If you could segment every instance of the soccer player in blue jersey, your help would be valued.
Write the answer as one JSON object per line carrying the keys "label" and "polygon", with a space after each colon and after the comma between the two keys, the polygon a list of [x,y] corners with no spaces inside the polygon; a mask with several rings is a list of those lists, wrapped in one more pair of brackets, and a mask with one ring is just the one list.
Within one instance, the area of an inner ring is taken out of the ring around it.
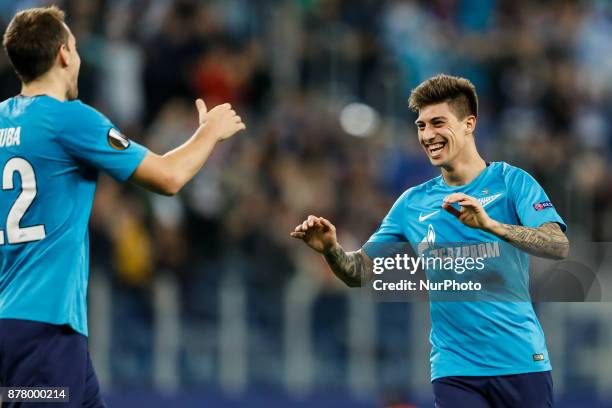
{"label": "soccer player in blue jersey", "polygon": [[566,227],[542,188],[527,172],[503,162],[486,163],[480,156],[475,145],[478,104],[475,87],[466,79],[441,74],[422,83],[411,92],[409,105],[418,115],[416,122],[419,142],[432,164],[440,168],[441,175],[403,193],[367,243],[358,251],[346,252],[337,241],[335,226],[326,219],[311,215],[290,234],[324,255],[334,274],[349,286],[360,286],[371,274],[376,244],[388,242],[429,243],[509,243],[512,250],[504,252],[503,267],[496,271],[490,271],[520,284],[526,293],[525,301],[430,302],[431,322],[431,372],[436,408],[476,408],[495,407],[536,408],[553,406],[551,370],[543,332],[528,298],[528,254],[555,259],[565,258],[569,251],[569,243],[564,233]]}
{"label": "soccer player in blue jersey", "polygon": [[4,34],[3,45],[22,84],[21,94],[0,103],[0,318],[0,386],[13,387],[41,386],[69,387],[70,406],[104,407],[87,349],[87,311],[86,302],[89,262],[88,235],[87,227],[94,196],[98,171],[104,171],[121,182],[129,180],[161,194],[172,195],[178,192],[201,168],[218,141],[228,138],[246,127],[228,103],[208,111],[202,100],[198,99],[199,127],[184,144],[163,155],[158,155],[126,137],[102,114],[78,100],[77,80],[80,64],[75,38],[64,21],[64,13],[57,7],[27,9],[15,15]]}

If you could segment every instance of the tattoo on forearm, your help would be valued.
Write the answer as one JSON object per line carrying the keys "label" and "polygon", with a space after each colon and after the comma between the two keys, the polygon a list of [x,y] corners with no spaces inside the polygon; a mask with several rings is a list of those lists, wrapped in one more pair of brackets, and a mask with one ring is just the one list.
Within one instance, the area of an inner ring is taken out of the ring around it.
{"label": "tattoo on forearm", "polygon": [[325,258],[335,275],[349,286],[361,286],[362,278],[367,272],[367,267],[365,257],[361,251],[350,252],[346,252],[340,247],[336,247],[324,254]]}
{"label": "tattoo on forearm", "polygon": [[500,237],[507,242],[533,255],[556,259],[561,259],[566,257],[569,252],[569,241],[557,223],[549,222],[537,228],[514,225],[502,224],[503,231]]}

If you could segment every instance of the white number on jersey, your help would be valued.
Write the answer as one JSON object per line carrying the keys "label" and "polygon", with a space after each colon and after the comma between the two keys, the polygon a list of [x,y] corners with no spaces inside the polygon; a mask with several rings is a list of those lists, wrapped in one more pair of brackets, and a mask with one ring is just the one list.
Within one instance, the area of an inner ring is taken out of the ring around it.
{"label": "white number on jersey", "polygon": [[[9,212],[6,223],[6,231],[9,244],[15,244],[41,240],[46,236],[44,225],[39,225],[27,227],[20,227],[20,222],[25,213],[28,209],[35,198],[37,193],[35,173],[31,165],[24,158],[14,157],[7,162],[3,171],[2,178],[2,190],[11,190],[14,188],[13,179],[14,173],[17,172],[21,179],[21,192],[14,203]],[[4,233],[0,230],[0,245],[4,244]]]}

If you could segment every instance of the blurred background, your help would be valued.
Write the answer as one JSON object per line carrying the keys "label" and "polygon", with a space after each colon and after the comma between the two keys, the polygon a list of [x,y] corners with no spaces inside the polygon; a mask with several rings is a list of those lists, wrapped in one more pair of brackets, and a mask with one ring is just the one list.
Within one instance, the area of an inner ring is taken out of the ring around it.
{"label": "blurred background", "polygon": [[[176,198],[165,198],[101,177],[91,222],[90,348],[109,406],[302,407],[432,407],[429,378],[428,309],[427,303],[376,303],[335,280],[321,258],[287,235],[309,213],[324,216],[336,224],[343,247],[353,251],[366,241],[401,192],[438,174],[420,149],[407,99],[412,86],[439,72],[465,76],[476,84],[481,103],[476,142],[487,161],[505,161],[528,170],[544,187],[569,226],[571,241],[612,241],[612,169],[609,161],[612,143],[612,2],[608,0],[250,0],[79,0],[65,1],[1,0],[0,21],[3,28],[17,9],[52,3],[65,9],[83,61],[80,79],[80,98],[105,113],[127,135],[160,154],[184,142],[197,127],[194,98],[203,97],[209,107],[230,101],[248,125],[247,131],[219,145],[204,169]],[[608,303],[545,303],[535,306],[547,336],[559,407],[612,407],[612,306]],[[0,91],[3,99],[19,93],[19,84],[3,52],[0,56]]]}

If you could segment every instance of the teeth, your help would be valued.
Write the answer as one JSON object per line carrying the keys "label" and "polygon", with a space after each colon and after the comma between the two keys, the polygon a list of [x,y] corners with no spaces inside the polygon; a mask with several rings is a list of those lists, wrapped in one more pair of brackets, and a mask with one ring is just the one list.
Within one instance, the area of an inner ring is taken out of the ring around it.
{"label": "teeth", "polygon": [[429,149],[432,151],[437,150],[443,148],[444,144],[442,143],[436,143],[438,144],[429,145]]}

